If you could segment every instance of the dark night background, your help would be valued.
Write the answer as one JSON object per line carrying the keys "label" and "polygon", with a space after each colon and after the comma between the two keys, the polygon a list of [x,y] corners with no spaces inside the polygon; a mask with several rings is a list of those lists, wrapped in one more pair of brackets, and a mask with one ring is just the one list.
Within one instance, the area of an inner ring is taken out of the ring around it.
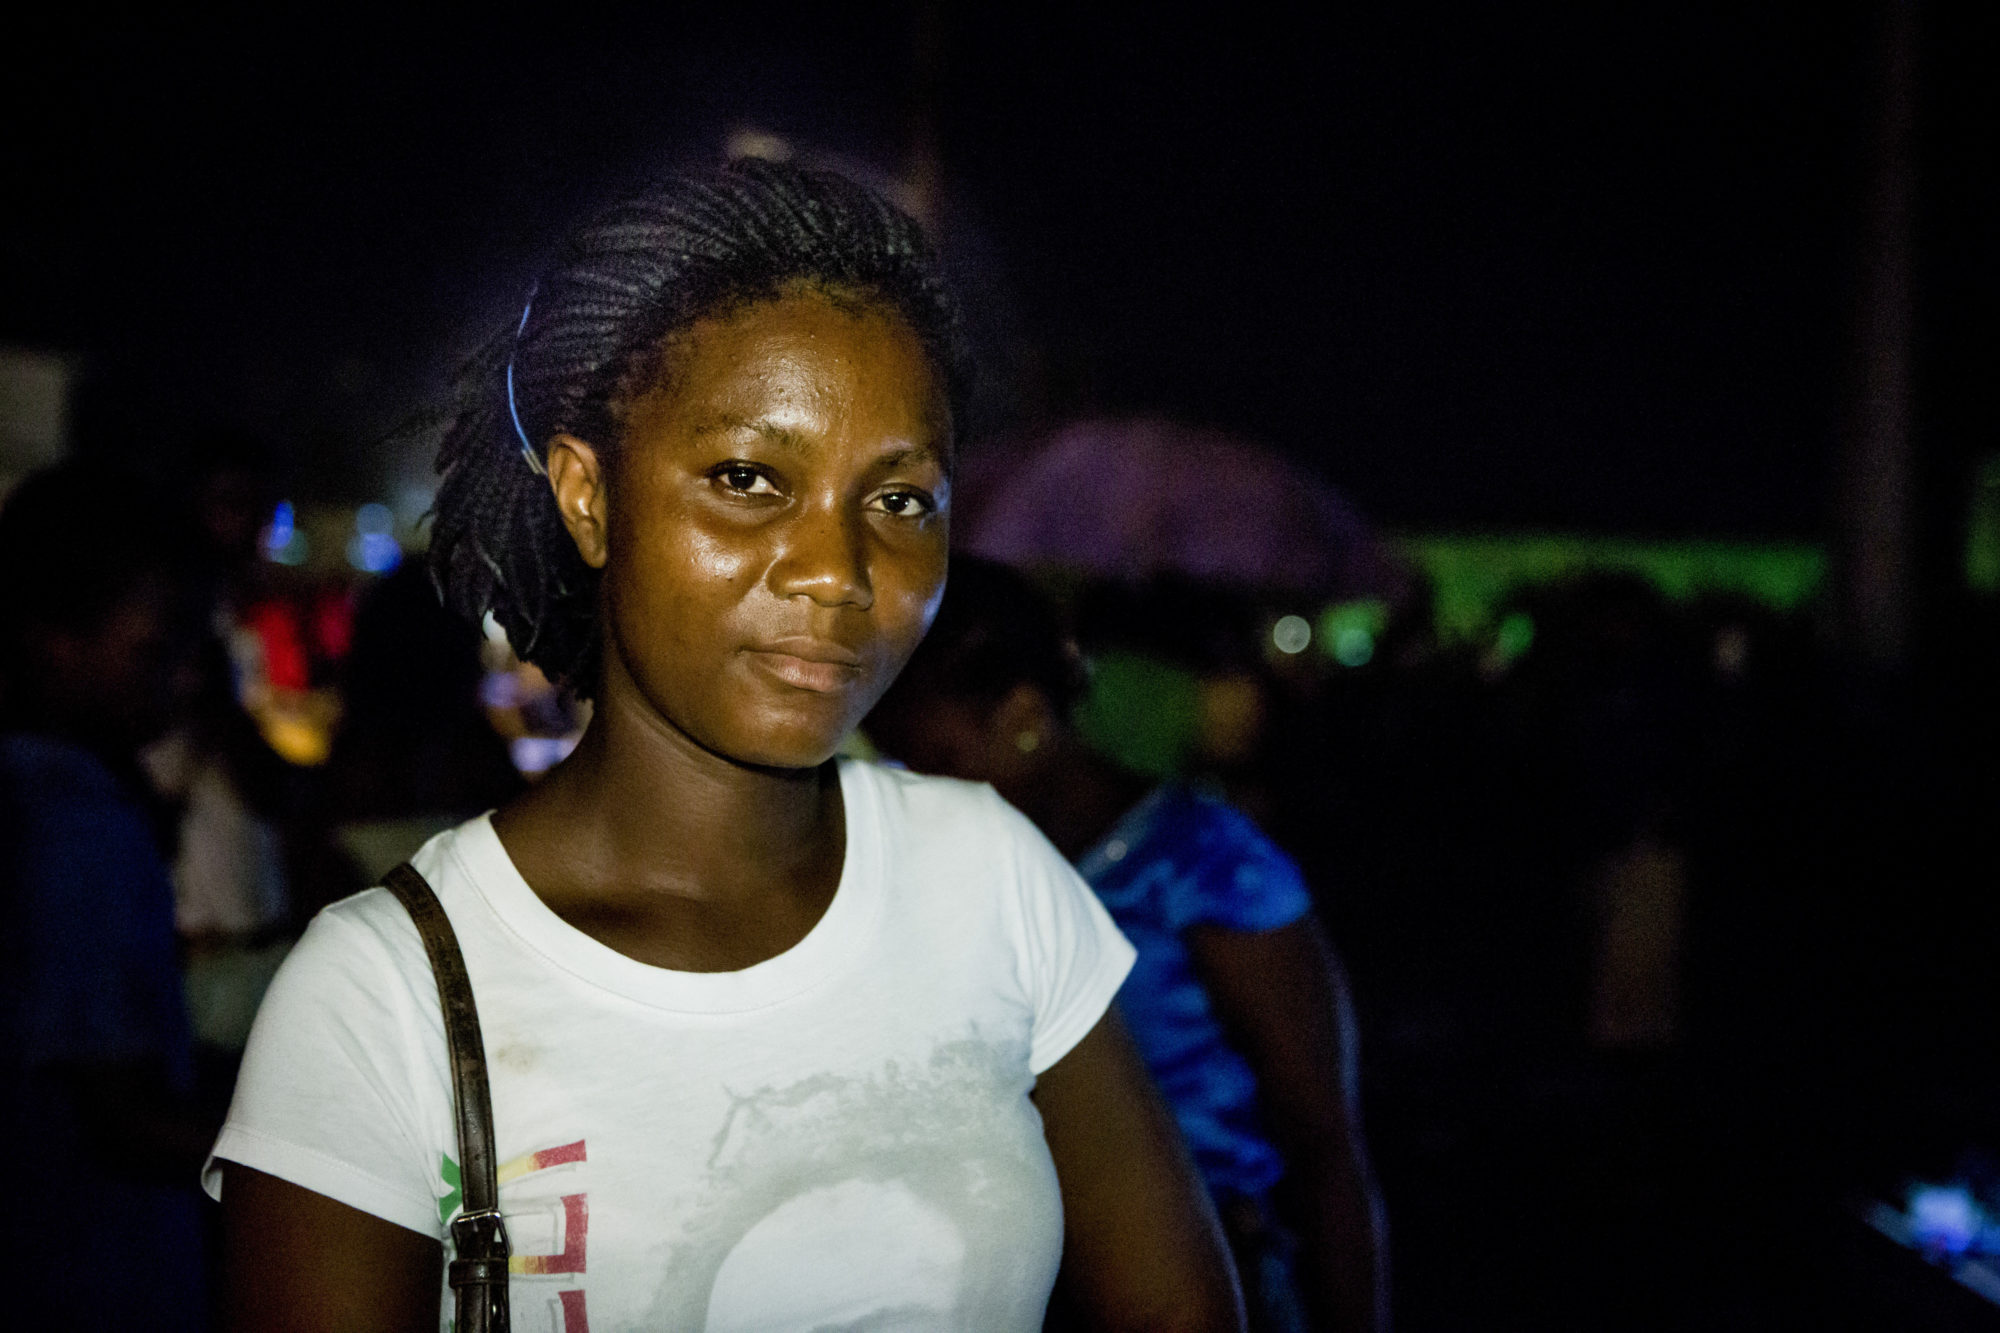
{"label": "dark night background", "polygon": [[[533,17],[121,16],[82,9],[18,20],[10,41],[1,338],[82,354],[97,393],[145,421],[185,412],[278,439],[307,490],[372,491],[364,441],[411,407],[457,353],[505,319],[549,237],[625,178],[679,154],[714,155],[729,128],[748,123],[895,171],[928,99],[962,268],[971,252],[1006,377],[1033,345],[1032,384],[1058,404],[1165,407],[1252,432],[1313,458],[1368,510],[1393,524],[1810,535],[1826,518],[1828,458],[1841,424],[1875,18],[1850,6],[1620,7],[1388,7],[1283,14],[1244,6],[1088,16],[1016,7],[939,7],[926,100],[911,10],[542,12]],[[1931,7],[1922,70],[1925,333],[1938,343],[1929,406],[1949,419],[1970,369],[1953,356],[1989,318],[1992,91],[1971,17]]]}
{"label": "dark night background", "polygon": [[[81,373],[71,430],[79,449],[171,466],[206,431],[262,440],[300,502],[379,500],[428,470],[389,438],[473,348],[512,321],[540,259],[564,228],[652,167],[719,157],[731,132],[753,127],[887,180],[934,147],[944,243],[990,369],[981,433],[1002,438],[1087,410],[1161,410],[1265,440],[1311,463],[1385,529],[1812,540],[1840,553],[1839,462],[1856,417],[1873,133],[1889,3],[1151,8],[1150,12],[963,5],[482,10],[460,14],[128,15],[79,6],[12,19],[0,48],[0,342],[75,356]],[[1329,747],[1298,762],[1348,822],[1304,813],[1327,847],[1298,849],[1378,890],[1371,919],[1328,914],[1351,956],[1367,1034],[1405,1328],[1598,1326],[1547,1294],[1594,1264],[1617,1299],[1661,1302],[1649,1327],[1843,1327],[1842,1255],[1829,1199],[1961,1149],[1976,1125],[1992,1143],[1993,632],[1977,659],[1959,573],[1969,469],[1996,446],[1993,370],[2000,43],[1975,5],[1916,7],[1911,417],[1916,650],[1885,678],[1855,669],[1824,625],[1782,625],[1795,672],[1761,695],[1660,705],[1652,739],[1694,752],[1683,810],[1698,909],[1722,902],[1692,984],[1703,1070],[1657,1109],[1638,1075],[1632,1105],[1594,1103],[1526,1041],[1476,1050],[1486,1005],[1534,992],[1535,909],[1502,889],[1545,880],[1593,791],[1538,749],[1555,729],[1520,700],[1625,697],[1550,676],[1482,694],[1478,678],[1328,690]],[[1449,1068],[1425,1064],[1431,983],[1460,1006]],[[1687,1296],[1695,1263],[1711,1287],[1763,1283],[1761,1305]],[[1596,1172],[1642,1183],[1594,1193]]]}

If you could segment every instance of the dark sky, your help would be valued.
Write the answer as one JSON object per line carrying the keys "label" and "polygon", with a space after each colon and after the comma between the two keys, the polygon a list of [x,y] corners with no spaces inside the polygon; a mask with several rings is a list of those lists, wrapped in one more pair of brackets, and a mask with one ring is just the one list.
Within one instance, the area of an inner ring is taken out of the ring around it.
{"label": "dark sky", "polygon": [[[1664,533],[1809,533],[1821,524],[1842,399],[1871,63],[1867,13],[1825,5],[1383,6],[1357,16],[1259,17],[1251,5],[1091,20],[1019,6],[942,5],[936,106],[955,249],[1009,402],[1171,410],[1249,432],[1302,454],[1387,522],[1438,527],[1543,525]],[[88,369],[83,429],[143,450],[150,432],[247,429],[277,442],[298,487],[362,495],[399,464],[369,441],[419,403],[462,350],[509,318],[539,256],[561,228],[646,165],[716,153],[730,127],[749,123],[894,170],[909,140],[919,84],[910,9],[801,16],[745,5],[703,17],[646,11],[371,23],[330,9],[319,19],[119,19],[72,11],[9,43],[0,339],[79,353]],[[1951,84],[1962,23],[1933,5],[1926,50],[1941,49],[1924,131],[1947,176],[1993,146]],[[1979,191],[1933,191],[1941,288],[1990,259],[1972,224]]]}

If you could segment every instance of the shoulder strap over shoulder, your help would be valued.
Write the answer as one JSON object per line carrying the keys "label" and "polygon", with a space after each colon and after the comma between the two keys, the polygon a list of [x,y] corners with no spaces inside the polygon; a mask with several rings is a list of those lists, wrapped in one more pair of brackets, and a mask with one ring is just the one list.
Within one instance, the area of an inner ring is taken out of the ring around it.
{"label": "shoulder strap over shoulder", "polygon": [[456,1253],[448,1278],[455,1295],[455,1333],[509,1333],[509,1259],[511,1250],[498,1208],[492,1108],[481,1032],[470,980],[452,926],[437,896],[422,875],[406,862],[387,873],[384,884],[404,906],[419,930],[438,987],[454,1090],[463,1206],[451,1229]]}

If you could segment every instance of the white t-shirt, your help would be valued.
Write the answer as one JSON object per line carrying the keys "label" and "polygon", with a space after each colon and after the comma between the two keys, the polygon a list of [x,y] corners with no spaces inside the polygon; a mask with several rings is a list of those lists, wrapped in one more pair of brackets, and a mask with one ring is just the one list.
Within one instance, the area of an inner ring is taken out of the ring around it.
{"label": "white t-shirt", "polygon": [[[485,817],[432,839],[414,860],[451,915],[478,1001],[492,1087],[503,1214],[514,1248],[512,1306],[519,1333],[577,1333],[581,1330],[1039,1329],[1062,1245],[1061,1199],[1029,1089],[1101,1018],[1132,962],[1132,950],[1058,852],[988,788],[842,760],[847,839],[840,884],[822,920],[786,953],[735,973],[680,973],[635,962],[561,921],[522,880]],[[256,1021],[231,1111],[203,1180],[219,1196],[217,1157],[239,1162],[442,1241],[459,1200],[450,1083],[435,985],[414,925],[387,891],[375,888],[321,912],[280,972]]]}

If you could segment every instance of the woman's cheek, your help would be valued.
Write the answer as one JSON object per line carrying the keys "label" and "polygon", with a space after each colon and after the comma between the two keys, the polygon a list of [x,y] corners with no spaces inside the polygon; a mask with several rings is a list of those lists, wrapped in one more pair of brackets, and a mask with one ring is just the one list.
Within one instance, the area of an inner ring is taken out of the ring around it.
{"label": "woman's cheek", "polygon": [[695,578],[720,584],[739,585],[753,579],[757,573],[762,544],[738,531],[705,529],[690,524],[686,531],[686,549],[682,558],[689,573]]}
{"label": "woman's cheek", "polygon": [[910,577],[898,581],[898,589],[890,608],[891,614],[885,618],[885,637],[893,643],[896,671],[913,654],[933,620],[941,601],[945,585],[945,559],[941,556],[924,562],[910,572]]}

